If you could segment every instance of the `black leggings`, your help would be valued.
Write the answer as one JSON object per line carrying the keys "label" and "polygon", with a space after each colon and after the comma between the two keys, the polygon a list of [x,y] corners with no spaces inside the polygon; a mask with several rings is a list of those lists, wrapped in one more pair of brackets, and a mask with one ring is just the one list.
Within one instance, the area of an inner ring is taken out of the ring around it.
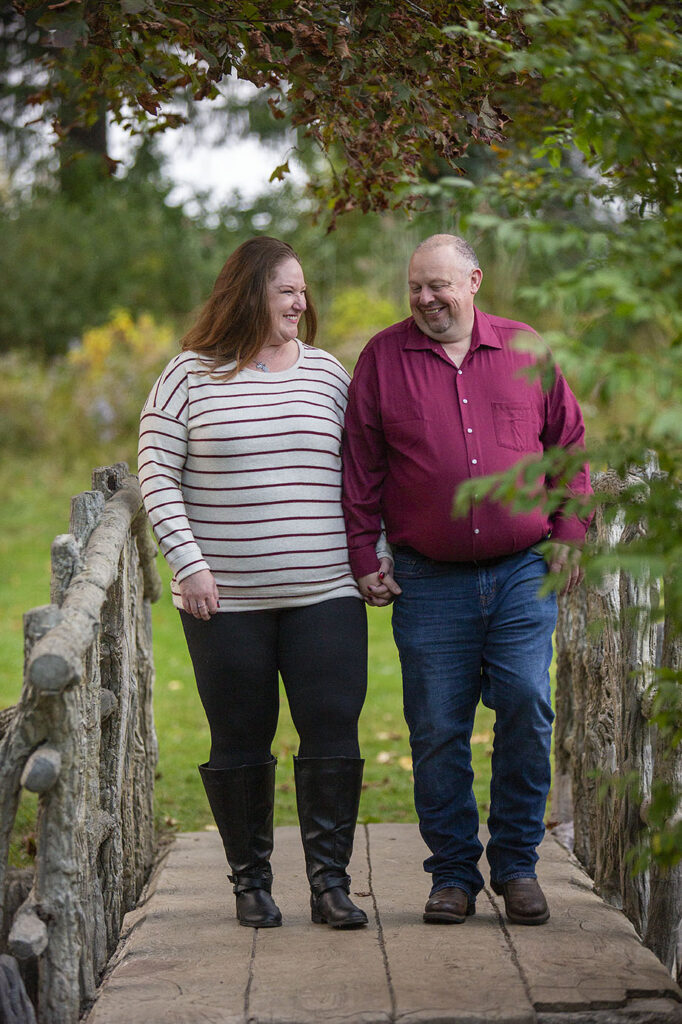
{"label": "black leggings", "polygon": [[210,767],[220,769],[268,762],[278,721],[279,703],[278,671],[284,682],[292,717],[300,739],[299,757],[359,757],[357,724],[367,689],[367,623],[364,602],[354,597],[343,597],[304,607],[215,614],[207,622],[180,610],[180,614],[200,694],[211,732]]}

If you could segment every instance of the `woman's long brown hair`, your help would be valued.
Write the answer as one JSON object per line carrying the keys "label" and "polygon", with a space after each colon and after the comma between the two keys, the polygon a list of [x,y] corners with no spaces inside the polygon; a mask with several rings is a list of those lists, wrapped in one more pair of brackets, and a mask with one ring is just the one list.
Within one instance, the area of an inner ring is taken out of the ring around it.
{"label": "woman's long brown hair", "polygon": [[[243,369],[257,354],[269,338],[272,326],[267,290],[268,283],[272,278],[278,265],[285,260],[293,258],[300,262],[296,253],[287,243],[267,236],[258,236],[244,242],[230,255],[217,278],[211,295],[199,314],[196,322],[181,340],[182,350],[190,350],[206,355],[210,369],[214,372],[230,360],[236,360],[236,366],[225,373],[224,379],[230,379]],[[306,309],[303,315],[306,327],[305,342],[313,346],[317,328],[317,316],[310,295],[306,292]]]}

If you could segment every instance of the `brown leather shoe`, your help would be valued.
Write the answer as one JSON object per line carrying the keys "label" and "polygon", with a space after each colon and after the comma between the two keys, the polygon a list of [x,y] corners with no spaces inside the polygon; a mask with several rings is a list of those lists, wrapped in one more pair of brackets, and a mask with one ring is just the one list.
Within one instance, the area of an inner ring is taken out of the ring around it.
{"label": "brown leather shoe", "polygon": [[426,904],[423,916],[424,922],[446,924],[463,923],[467,917],[475,914],[475,901],[462,889],[458,887],[446,887],[438,891],[429,898]]}
{"label": "brown leather shoe", "polygon": [[496,894],[502,895],[504,899],[506,915],[509,921],[516,924],[529,925],[541,925],[549,919],[550,914],[546,900],[537,879],[528,877],[514,879],[502,884],[491,882],[491,887]]}

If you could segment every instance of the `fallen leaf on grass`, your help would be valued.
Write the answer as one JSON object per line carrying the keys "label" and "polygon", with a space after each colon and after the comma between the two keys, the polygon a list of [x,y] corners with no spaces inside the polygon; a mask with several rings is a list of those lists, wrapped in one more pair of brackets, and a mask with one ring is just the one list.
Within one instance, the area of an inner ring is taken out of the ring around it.
{"label": "fallen leaf on grass", "polygon": [[399,760],[399,764],[402,769],[406,771],[412,771],[412,761],[411,757],[407,756],[402,756]]}
{"label": "fallen leaf on grass", "polygon": [[392,760],[393,756],[392,752],[386,751],[380,751],[376,757],[376,761],[381,764],[387,764]]}
{"label": "fallen leaf on grass", "polygon": [[471,738],[471,744],[481,744],[488,743],[491,738],[491,733],[487,731],[481,733],[473,734]]}
{"label": "fallen leaf on grass", "polygon": [[376,789],[388,787],[391,785],[391,781],[388,777],[380,780],[374,781],[366,781],[362,783],[362,790],[371,789]]}

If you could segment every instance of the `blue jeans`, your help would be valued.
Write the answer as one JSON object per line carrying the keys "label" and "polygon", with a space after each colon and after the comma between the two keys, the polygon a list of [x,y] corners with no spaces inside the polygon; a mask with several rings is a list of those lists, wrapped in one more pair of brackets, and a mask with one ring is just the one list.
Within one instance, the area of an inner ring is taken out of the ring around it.
{"label": "blue jeans", "polygon": [[493,882],[502,883],[518,877],[535,877],[536,849],[544,834],[544,815],[550,784],[550,752],[553,715],[550,696],[549,669],[552,657],[552,636],[556,623],[556,595],[537,596],[547,569],[544,558],[532,547],[491,566],[436,562],[406,548],[395,552],[395,578],[403,590],[393,607],[393,628],[402,666],[405,716],[409,729],[413,760],[415,803],[422,835],[432,854],[424,863],[424,870],[432,874],[432,892],[456,884],[474,898],[484,884],[477,865],[483,849],[478,837],[478,813],[473,791],[470,741],[478,699],[495,712],[487,855]]}

